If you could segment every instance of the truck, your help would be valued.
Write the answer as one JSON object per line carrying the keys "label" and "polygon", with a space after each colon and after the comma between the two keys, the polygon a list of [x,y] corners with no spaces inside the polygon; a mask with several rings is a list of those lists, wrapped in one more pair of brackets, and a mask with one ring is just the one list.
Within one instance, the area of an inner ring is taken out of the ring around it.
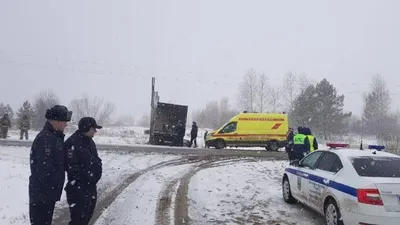
{"label": "truck", "polygon": [[188,110],[188,106],[182,105],[158,102],[153,112],[153,116],[150,131],[150,136],[149,140],[150,144],[155,145],[160,145],[181,146],[185,145],[184,140],[187,118]]}
{"label": "truck", "polygon": [[217,149],[221,149],[227,147],[262,147],[270,151],[275,151],[285,146],[288,132],[288,115],[281,113],[241,113],[235,116],[217,130],[208,134],[205,139],[205,143],[206,147],[214,147]]}

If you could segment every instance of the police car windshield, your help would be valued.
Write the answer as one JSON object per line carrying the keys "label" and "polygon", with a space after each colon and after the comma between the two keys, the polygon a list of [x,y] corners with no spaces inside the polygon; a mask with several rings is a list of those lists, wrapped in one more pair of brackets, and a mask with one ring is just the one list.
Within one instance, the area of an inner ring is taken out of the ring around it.
{"label": "police car windshield", "polygon": [[367,156],[361,157],[354,157],[350,158],[352,164],[359,176],[368,177],[400,177],[400,158],[392,157],[387,157]]}

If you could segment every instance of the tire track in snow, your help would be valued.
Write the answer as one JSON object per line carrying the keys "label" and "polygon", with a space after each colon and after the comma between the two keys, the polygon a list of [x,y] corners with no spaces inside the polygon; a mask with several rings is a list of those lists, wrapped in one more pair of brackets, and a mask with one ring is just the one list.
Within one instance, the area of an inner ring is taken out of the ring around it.
{"label": "tire track in snow", "polygon": [[[156,209],[155,222],[156,225],[180,225],[189,224],[190,220],[188,213],[188,187],[190,180],[195,174],[204,169],[228,165],[238,162],[259,161],[260,159],[257,160],[253,158],[239,157],[218,157],[216,158],[210,159],[206,162],[201,164],[178,177],[175,178],[164,184],[161,192],[160,193]],[[171,209],[173,207],[172,215],[171,217]],[[172,197],[175,193],[175,198]]]}
{"label": "tire track in snow", "polygon": [[[144,174],[153,170],[159,169],[165,167],[171,166],[175,166],[187,164],[192,164],[201,161],[208,157],[194,156],[190,156],[188,157],[184,157],[172,160],[165,161],[148,167],[145,169],[136,172],[132,174],[116,186],[101,199],[97,203],[95,211],[93,216],[88,225],[93,225],[96,221],[101,215],[104,210],[108,208],[111,204],[118,196],[121,192],[137,179]],[[57,217],[53,221],[54,224],[68,224],[70,218],[70,214],[69,209],[70,208],[66,207],[61,209]]]}

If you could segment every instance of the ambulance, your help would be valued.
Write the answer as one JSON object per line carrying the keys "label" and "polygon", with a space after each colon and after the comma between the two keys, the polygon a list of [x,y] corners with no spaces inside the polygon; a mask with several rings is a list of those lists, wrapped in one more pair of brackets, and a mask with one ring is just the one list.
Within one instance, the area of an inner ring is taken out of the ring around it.
{"label": "ambulance", "polygon": [[214,147],[217,149],[221,149],[227,147],[263,147],[267,150],[272,151],[276,151],[280,148],[285,146],[288,132],[288,115],[283,113],[248,113],[244,112],[235,116],[214,132],[209,133],[206,138],[205,143],[205,147]]}

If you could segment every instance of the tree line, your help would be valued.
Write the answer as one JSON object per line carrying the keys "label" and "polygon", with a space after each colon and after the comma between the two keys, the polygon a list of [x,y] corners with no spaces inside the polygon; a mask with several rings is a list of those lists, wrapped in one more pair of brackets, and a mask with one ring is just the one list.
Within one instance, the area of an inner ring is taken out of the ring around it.
{"label": "tree line", "polygon": [[[61,104],[61,102],[56,94],[52,90],[43,91],[36,95],[32,103],[28,100],[25,100],[15,114],[11,106],[8,104],[0,103],[0,117],[7,113],[12,121],[13,127],[20,122],[24,115],[28,116],[31,122],[31,127],[34,129],[41,129],[46,121],[45,114],[46,110],[57,104]],[[71,124],[77,124],[80,118],[87,116],[91,116],[97,120],[99,124],[107,124],[111,122],[111,118],[116,108],[114,104],[99,97],[90,98],[85,94],[80,97],[73,99],[67,107],[74,112],[73,113]]]}
{"label": "tree line", "polygon": [[282,83],[278,84],[270,79],[262,72],[257,72],[252,68],[245,73],[239,86],[236,107],[232,107],[229,103],[229,99],[225,97],[218,101],[211,101],[202,109],[197,110],[193,114],[193,118],[203,127],[215,129],[220,127],[232,117],[238,113],[243,111],[254,112],[286,112],[289,116],[289,123],[291,127],[304,126],[310,127],[316,135],[328,140],[337,135],[341,136],[350,134],[362,136],[372,136],[377,138],[380,143],[393,144],[400,143],[400,111],[391,108],[391,94],[382,76],[378,74],[372,77],[370,88],[363,96],[360,96],[360,102],[363,102],[363,111],[362,116],[355,116],[351,112],[347,112],[343,109],[344,105],[345,95],[338,93],[337,89],[325,78],[317,82],[309,80],[305,74],[297,74],[290,72],[284,75]]}

